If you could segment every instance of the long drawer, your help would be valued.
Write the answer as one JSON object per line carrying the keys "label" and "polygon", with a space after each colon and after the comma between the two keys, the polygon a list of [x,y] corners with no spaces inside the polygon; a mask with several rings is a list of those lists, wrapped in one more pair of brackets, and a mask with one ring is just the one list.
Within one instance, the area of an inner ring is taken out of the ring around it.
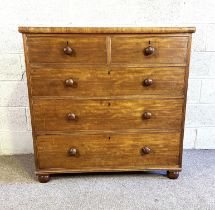
{"label": "long drawer", "polygon": [[75,130],[117,130],[124,129],[122,130],[131,129],[181,129],[183,99],[173,99],[169,100],[165,99],[157,100],[152,99],[144,100],[86,100],[78,99],[80,100],[64,99],[33,99],[33,117],[36,131],[54,131],[71,132]]}
{"label": "long drawer", "polygon": [[138,170],[150,168],[175,168],[179,166],[180,133],[167,133],[145,134],[135,133],[137,134],[113,134],[109,135],[105,134],[89,135],[68,135],[38,136],[36,140],[37,155],[39,167],[39,169],[69,169],[73,171],[84,171],[121,170]]}
{"label": "long drawer", "polygon": [[44,65],[31,68],[32,74],[31,78],[32,90],[32,96],[78,96],[82,97],[85,96],[89,97],[110,96],[116,96],[155,95],[169,97],[179,97],[184,95],[184,80],[185,68],[181,67],[144,68],[103,68],[83,67],[57,66]]}
{"label": "long drawer", "polygon": [[107,64],[106,40],[105,36],[96,36],[88,35],[90,36],[80,35],[72,35],[58,36],[50,35],[48,36],[31,36],[27,38],[28,54],[28,58],[30,63],[63,63],[82,64],[86,65],[87,64]]}

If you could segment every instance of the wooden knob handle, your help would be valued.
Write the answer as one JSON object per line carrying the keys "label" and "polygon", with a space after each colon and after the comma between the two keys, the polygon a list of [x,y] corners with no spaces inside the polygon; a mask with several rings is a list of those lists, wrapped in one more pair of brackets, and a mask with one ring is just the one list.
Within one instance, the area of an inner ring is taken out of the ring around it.
{"label": "wooden knob handle", "polygon": [[151,150],[149,147],[143,147],[142,149],[142,153],[145,154],[150,154]]}
{"label": "wooden knob handle", "polygon": [[146,57],[147,56],[151,55],[155,52],[155,48],[151,46],[148,46],[148,47],[144,49],[144,53]]}
{"label": "wooden knob handle", "polygon": [[152,117],[152,113],[148,112],[144,112],[143,117],[145,119],[150,119]]}
{"label": "wooden knob handle", "polygon": [[65,48],[64,46],[64,50],[63,48],[65,54],[70,55],[72,55],[73,51],[73,49],[71,47],[67,46]]}
{"label": "wooden knob handle", "polygon": [[68,152],[70,156],[76,156],[77,154],[77,149],[75,148],[70,148]]}
{"label": "wooden knob handle", "polygon": [[143,83],[145,85],[143,86],[148,86],[152,85],[153,81],[152,79],[148,78],[146,79],[145,79]]}
{"label": "wooden knob handle", "polygon": [[67,116],[68,120],[71,121],[76,120],[76,115],[73,113],[69,113]]}
{"label": "wooden knob handle", "polygon": [[69,79],[65,80],[65,85],[69,87],[74,87],[75,83],[76,82],[72,79]]}

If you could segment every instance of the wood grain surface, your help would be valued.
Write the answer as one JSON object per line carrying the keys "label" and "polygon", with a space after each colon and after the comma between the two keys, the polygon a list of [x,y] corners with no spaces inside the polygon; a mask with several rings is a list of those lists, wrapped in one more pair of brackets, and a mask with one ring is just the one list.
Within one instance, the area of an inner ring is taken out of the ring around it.
{"label": "wood grain surface", "polygon": [[[49,99],[47,100],[36,99],[32,102],[34,106],[33,110],[34,118],[36,125],[36,130],[41,131],[58,131],[71,132],[74,130],[104,130],[139,129],[181,129],[182,109],[183,100],[111,100],[74,100],[66,99],[62,100],[58,99],[54,100]],[[151,119],[144,119],[143,116],[145,112],[150,112],[152,115]],[[76,119],[71,121],[67,117],[70,112],[76,115]]]}
{"label": "wood grain surface", "polygon": [[[179,143],[180,133],[165,134],[161,133],[153,134],[142,134],[139,133],[135,134],[107,135],[69,135],[37,136],[37,145],[39,165],[39,169],[60,169],[85,170],[93,170],[122,169],[143,169],[149,167],[174,167],[178,165],[179,157]],[[142,148],[147,146],[151,150],[150,154],[142,154]],[[76,148],[77,152],[76,156],[71,156],[68,151],[72,148]]]}
{"label": "wood grain surface", "polygon": [[[52,67],[44,65],[31,68],[32,72],[31,76],[32,86],[32,96],[74,96],[97,97],[101,96],[105,97],[124,96],[130,96],[134,95],[138,96],[154,95],[163,96],[168,98],[179,96],[183,96],[184,92],[184,77],[185,69],[177,67],[164,68],[123,68],[87,67],[56,66]],[[66,86],[65,81],[71,78],[75,83],[73,87]],[[152,85],[148,86],[144,85],[144,80],[149,78],[153,80]]]}
{"label": "wood grain surface", "polygon": [[[80,63],[87,64],[107,64],[106,53],[106,36],[81,36],[83,35],[75,36],[70,35],[63,37],[50,36],[46,37],[27,37],[28,54],[28,58],[30,63],[77,63],[82,64]],[[64,51],[65,46],[69,46],[73,49],[73,53],[71,55],[67,55]]]}
{"label": "wood grain surface", "polygon": [[[111,39],[112,59],[112,63],[136,64],[167,64],[165,65],[172,64],[186,64],[187,53],[188,37],[147,37],[139,35],[137,36],[113,36]],[[148,56],[144,55],[144,51],[148,46],[152,46],[156,49],[153,54]]]}

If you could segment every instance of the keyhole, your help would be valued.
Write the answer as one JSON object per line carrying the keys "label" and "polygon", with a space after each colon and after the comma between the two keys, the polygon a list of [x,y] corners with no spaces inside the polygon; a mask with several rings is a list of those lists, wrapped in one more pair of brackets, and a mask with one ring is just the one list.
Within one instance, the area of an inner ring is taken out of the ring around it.
{"label": "keyhole", "polygon": [[108,106],[112,105],[110,104],[112,103],[108,102]]}
{"label": "keyhole", "polygon": [[110,71],[108,71],[108,75],[110,75]]}
{"label": "keyhole", "polygon": [[149,44],[150,46],[151,42],[149,39]]}
{"label": "keyhole", "polygon": [[110,140],[111,138],[109,135],[108,139]]}
{"label": "keyhole", "polygon": [[68,40],[67,42],[67,47],[68,45]]}

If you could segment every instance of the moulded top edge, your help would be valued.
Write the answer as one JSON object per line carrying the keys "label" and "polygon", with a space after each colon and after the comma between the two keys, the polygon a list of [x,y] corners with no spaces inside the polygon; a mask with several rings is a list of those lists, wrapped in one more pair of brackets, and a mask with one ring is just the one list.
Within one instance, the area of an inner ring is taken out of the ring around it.
{"label": "moulded top edge", "polygon": [[44,34],[55,33],[63,34],[82,33],[117,33],[121,34],[128,33],[132,33],[137,34],[135,33],[146,34],[150,34],[171,33],[193,33],[197,30],[196,29],[195,27],[30,27],[20,26],[18,29],[20,33],[33,33],[35,34],[40,33]]}

